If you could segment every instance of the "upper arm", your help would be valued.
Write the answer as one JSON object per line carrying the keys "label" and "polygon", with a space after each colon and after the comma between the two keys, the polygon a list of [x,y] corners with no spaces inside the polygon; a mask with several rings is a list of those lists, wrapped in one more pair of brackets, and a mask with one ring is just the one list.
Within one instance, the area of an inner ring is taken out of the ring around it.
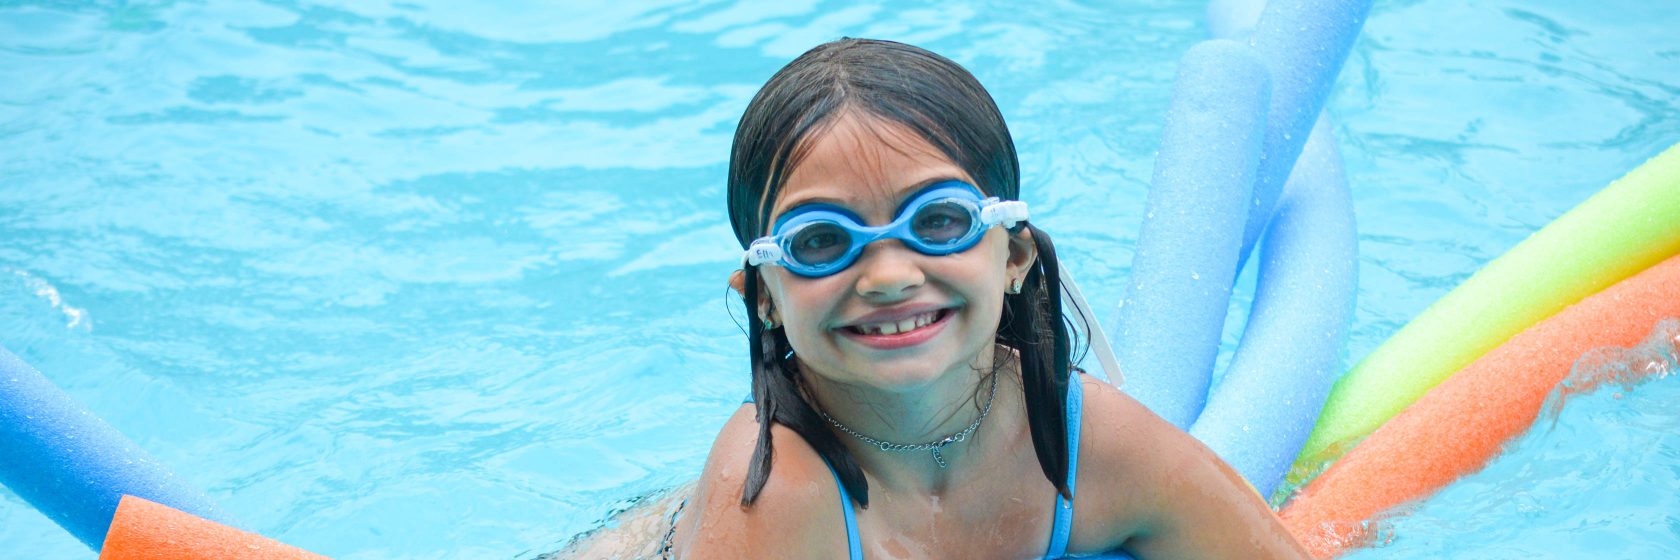
{"label": "upper arm", "polygon": [[1084,508],[1091,510],[1094,535],[1085,542],[1094,547],[1123,546],[1141,558],[1306,558],[1306,554],[1252,486],[1201,442],[1159,418],[1133,399],[1108,384],[1093,380],[1084,383],[1086,409],[1081,436],[1080,495],[1089,487],[1091,498],[1100,503],[1076,505],[1076,520]]}
{"label": "upper arm", "polygon": [[672,544],[678,558],[831,558],[847,549],[838,491],[828,468],[798,434],[780,425],[772,427],[772,471],[759,495],[750,507],[740,504],[758,429],[754,405],[746,404],[728,420],[714,443],[702,475],[678,523]]}

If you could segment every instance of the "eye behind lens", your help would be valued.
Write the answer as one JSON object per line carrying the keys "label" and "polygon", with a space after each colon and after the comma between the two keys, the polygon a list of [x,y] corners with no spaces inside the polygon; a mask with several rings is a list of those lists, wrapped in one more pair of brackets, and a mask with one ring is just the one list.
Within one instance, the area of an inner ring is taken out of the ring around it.
{"label": "eye behind lens", "polygon": [[851,241],[850,233],[839,225],[829,222],[814,222],[802,226],[794,232],[788,244],[790,256],[800,263],[811,266],[818,266],[834,262],[840,258],[850,249]]}
{"label": "eye behind lens", "polygon": [[913,217],[911,223],[911,230],[923,243],[934,246],[941,246],[955,243],[967,235],[974,225],[974,210],[957,199],[947,199],[923,205]]}

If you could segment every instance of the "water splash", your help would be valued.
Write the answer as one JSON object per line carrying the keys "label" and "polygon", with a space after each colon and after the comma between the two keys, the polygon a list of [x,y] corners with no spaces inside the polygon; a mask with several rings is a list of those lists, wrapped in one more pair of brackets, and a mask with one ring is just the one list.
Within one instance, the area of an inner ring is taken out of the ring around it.
{"label": "water splash", "polygon": [[1640,343],[1631,348],[1607,347],[1590,350],[1577,359],[1565,380],[1551,392],[1542,408],[1542,418],[1549,430],[1555,426],[1565,404],[1572,399],[1591,394],[1607,384],[1618,387],[1617,398],[1641,383],[1670,376],[1680,372],[1680,319],[1670,318],[1658,322],[1649,335]]}
{"label": "water splash", "polygon": [[72,329],[80,328],[86,331],[92,327],[86,310],[66,304],[57,289],[50,283],[23,270],[14,269],[13,273],[21,279],[26,287],[35,295],[44,299],[56,310],[62,313],[67,318],[66,329]]}

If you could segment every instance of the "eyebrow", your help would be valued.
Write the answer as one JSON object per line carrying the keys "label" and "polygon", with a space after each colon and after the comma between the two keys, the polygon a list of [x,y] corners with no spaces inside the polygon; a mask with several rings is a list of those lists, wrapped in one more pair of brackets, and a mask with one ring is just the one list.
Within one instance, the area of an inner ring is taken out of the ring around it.
{"label": "eyebrow", "polygon": [[[813,196],[796,200],[790,203],[779,212],[773,210],[770,217],[772,222],[778,216],[803,206],[818,203],[831,204],[849,209],[853,207],[845,200],[824,196]],[[938,175],[918,182],[903,190],[895,205],[903,205],[906,199],[929,185],[944,181],[961,181],[967,183],[962,179],[954,176]]]}

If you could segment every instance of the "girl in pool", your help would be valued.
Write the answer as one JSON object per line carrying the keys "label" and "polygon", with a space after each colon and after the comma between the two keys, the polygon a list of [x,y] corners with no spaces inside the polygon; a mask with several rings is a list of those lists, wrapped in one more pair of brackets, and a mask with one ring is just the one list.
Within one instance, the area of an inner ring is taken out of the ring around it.
{"label": "girl in pool", "polygon": [[1074,331],[1063,322],[1056,256],[1048,234],[1028,223],[1013,142],[993,100],[970,73],[948,59],[909,45],[846,38],[816,47],[777,72],[749,104],[735,135],[728,180],[729,216],[747,255],[730,282],[757,315],[749,327],[753,397],[729,419],[715,441],[705,468],[661,541],[660,554],[683,558],[1033,558],[1124,551],[1141,558],[1260,558],[1305,556],[1258,494],[1208,449],[1111,386],[1071,368]]}

